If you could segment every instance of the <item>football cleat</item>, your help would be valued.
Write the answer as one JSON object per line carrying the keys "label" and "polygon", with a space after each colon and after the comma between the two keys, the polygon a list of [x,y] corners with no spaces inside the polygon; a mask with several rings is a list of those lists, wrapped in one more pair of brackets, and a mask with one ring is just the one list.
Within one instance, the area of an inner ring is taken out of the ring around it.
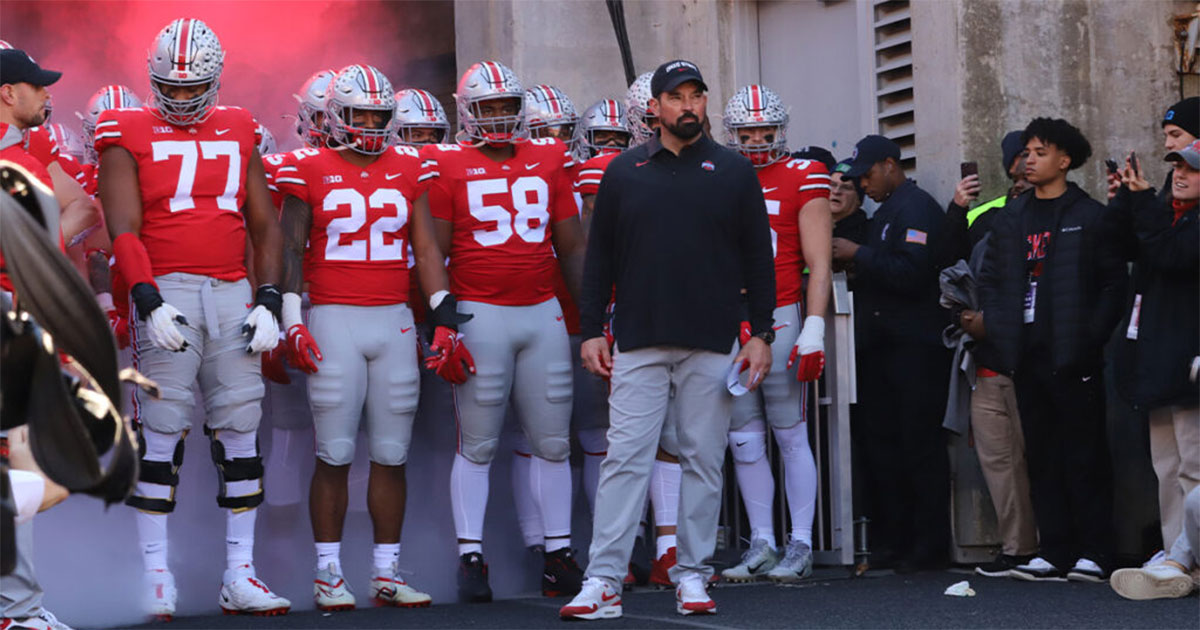
{"label": "football cleat", "polygon": [[220,590],[218,604],[226,615],[245,614],[260,616],[273,616],[286,614],[290,608],[290,601],[273,593],[255,574],[253,567],[249,565],[244,565],[238,568],[225,570],[222,586]]}
{"label": "football cleat", "polygon": [[676,547],[670,547],[663,555],[653,561],[649,580],[650,584],[662,587],[673,587],[674,585],[669,575],[669,571],[676,563],[676,556],[677,552]]}
{"label": "football cleat", "polygon": [[566,605],[560,609],[560,618],[565,619],[582,619],[586,620],[601,619],[609,619],[621,617],[623,613],[621,598],[621,594],[605,581],[598,578],[588,578],[583,584],[579,593]]}
{"label": "football cleat", "polygon": [[570,548],[564,548],[544,554],[545,563],[542,581],[542,592],[545,597],[557,597],[567,595],[572,596],[580,592],[583,580],[583,572],[577,564]]}
{"label": "football cleat", "polygon": [[689,573],[683,576],[676,590],[677,612],[682,615],[707,614],[714,614],[718,611],[715,602],[708,596],[705,582],[699,574]]}
{"label": "football cleat", "polygon": [[397,564],[393,563],[387,575],[375,575],[370,582],[370,591],[373,602],[378,606],[389,606],[410,608],[431,606],[432,600],[431,596],[415,589],[406,583],[399,575]]}
{"label": "football cleat", "polygon": [[53,614],[43,608],[38,615],[22,618],[11,618],[7,617],[0,619],[0,630],[73,630],[70,626],[58,620]]}
{"label": "football cleat", "polygon": [[177,592],[173,575],[170,571],[164,570],[145,571],[144,580],[144,592],[143,607],[147,615],[157,620],[164,621],[170,621],[175,613],[177,598]]}
{"label": "football cleat", "polygon": [[788,543],[784,557],[777,565],[766,573],[767,578],[773,581],[783,583],[796,582],[811,575],[813,558],[811,548],[808,544],[800,541],[792,541]]}
{"label": "football cleat", "polygon": [[327,612],[353,610],[356,605],[356,600],[343,576],[338,573],[334,564],[330,563],[327,568],[317,571],[313,584],[314,602],[317,609]]}
{"label": "football cleat", "polygon": [[725,570],[721,573],[722,577],[733,582],[751,582],[766,574],[774,568],[779,562],[779,556],[777,550],[768,541],[761,539],[755,539],[748,550],[742,555],[741,562],[733,567]]}
{"label": "football cleat", "polygon": [[459,599],[466,603],[487,603],[492,601],[492,591],[488,583],[488,568],[481,553],[473,552],[461,555],[458,578]]}

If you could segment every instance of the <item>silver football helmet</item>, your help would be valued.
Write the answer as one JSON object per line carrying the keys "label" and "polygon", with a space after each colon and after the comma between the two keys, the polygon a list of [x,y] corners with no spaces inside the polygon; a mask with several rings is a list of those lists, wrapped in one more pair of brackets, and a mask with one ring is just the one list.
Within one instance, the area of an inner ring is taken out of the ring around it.
{"label": "silver football helmet", "polygon": [[85,151],[84,143],[80,136],[69,128],[61,123],[47,125],[50,133],[61,152],[70,156],[77,161],[82,162]]}
{"label": "silver football helmet", "polygon": [[630,130],[633,136],[633,144],[637,145],[643,143],[655,135],[655,131],[648,123],[657,121],[657,115],[648,110],[648,103],[652,98],[650,86],[654,72],[646,72],[639,76],[629,87],[625,97],[626,115]]}
{"label": "silver football helmet", "polygon": [[94,148],[94,141],[96,133],[96,124],[100,115],[104,112],[111,109],[132,108],[140,108],[144,105],[131,89],[125,86],[113,84],[105,86],[96,91],[89,100],[84,113],[76,112],[81,121],[83,131],[84,159],[87,163],[98,163],[98,157]]}
{"label": "silver football helmet", "polygon": [[[605,99],[595,103],[585,110],[576,128],[575,143],[578,148],[581,158],[585,160],[605,153],[623,151],[629,147],[632,136],[626,117],[626,108],[616,99]],[[619,132],[624,138],[624,144],[598,144],[595,134],[600,131]]]}
{"label": "silver football helmet", "polygon": [[[381,154],[390,146],[395,132],[395,102],[394,91],[390,82],[384,74],[374,67],[363,64],[356,64],[342,68],[327,86],[325,101],[325,119],[329,129],[330,140],[338,145],[365,154]],[[385,124],[377,128],[355,123],[353,117],[355,110],[382,112]]]}
{"label": "silver football helmet", "polygon": [[257,146],[260,156],[266,156],[277,152],[277,143],[272,133],[260,123],[257,128],[257,132],[260,136],[260,140]]}
{"label": "silver football helmet", "polygon": [[317,72],[303,83],[298,94],[293,95],[299,104],[298,108],[296,133],[298,137],[306,147],[315,148],[324,147],[328,134],[328,129],[325,123],[325,96],[327,87],[337,73],[332,69],[325,69]]}
{"label": "silver football helmet", "polygon": [[11,49],[15,48],[10,44],[10,43],[4,40],[0,40],[0,50]]}
{"label": "silver football helmet", "polygon": [[429,143],[413,141],[410,136],[413,129],[434,129],[438,133],[434,143],[444,143],[449,136],[450,125],[442,105],[432,93],[422,89],[408,88],[395,93],[396,107],[395,114],[398,142],[403,145],[418,146]]}
{"label": "silver football helmet", "polygon": [[[753,84],[739,89],[726,105],[723,120],[727,135],[728,146],[748,157],[755,166],[764,166],[788,157],[786,134],[789,117],[787,109],[778,95],[761,85]],[[776,131],[764,143],[752,144],[742,142],[738,130],[755,127],[775,127]]]}
{"label": "silver football helmet", "polygon": [[[528,137],[528,131],[524,123],[524,106],[525,92],[517,76],[505,65],[490,60],[473,64],[461,77],[455,95],[459,122],[463,139],[479,144],[502,144],[522,141]],[[479,107],[481,102],[496,99],[516,99],[517,109],[514,115],[481,117]]]}
{"label": "silver football helmet", "polygon": [[[175,20],[169,24],[156,36],[148,55],[148,63],[154,106],[162,119],[174,125],[185,126],[197,124],[207,119],[217,104],[221,73],[223,68],[224,52],[215,33],[201,20],[184,18]],[[184,87],[206,85],[205,91],[197,96],[185,99],[170,98],[162,90],[163,85]]]}
{"label": "silver football helmet", "polygon": [[[525,124],[531,136],[538,137],[551,136],[556,137],[568,145],[573,152],[575,151],[574,136],[579,117],[573,104],[564,92],[557,88],[549,85],[536,85],[526,91],[524,104]],[[553,128],[560,128],[557,135],[547,132]]]}

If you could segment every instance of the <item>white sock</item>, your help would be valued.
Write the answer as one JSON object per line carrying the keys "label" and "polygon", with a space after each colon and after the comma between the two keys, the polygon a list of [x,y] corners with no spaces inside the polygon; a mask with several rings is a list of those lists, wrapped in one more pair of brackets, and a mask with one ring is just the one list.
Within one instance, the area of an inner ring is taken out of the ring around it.
{"label": "white sock", "polygon": [[545,553],[551,553],[570,546],[571,540],[569,536],[567,537],[547,538],[545,541]]}
{"label": "white sock", "polygon": [[660,558],[668,552],[670,548],[675,547],[677,543],[677,538],[675,534],[669,534],[656,537],[656,558]]}
{"label": "white sock", "polygon": [[340,561],[340,553],[341,541],[336,542],[316,542],[315,547],[317,558],[316,570],[323,570],[328,568],[331,563],[333,566],[333,573],[340,575],[342,574],[342,569]]}
{"label": "white sock", "polygon": [[373,558],[376,575],[389,576],[393,575],[393,567],[398,564],[398,560],[400,551],[400,543],[375,543],[373,550]]}
{"label": "white sock", "polygon": [[[550,547],[550,539],[568,537],[568,544],[571,531],[572,481],[570,465],[568,460],[556,462],[531,456],[531,490],[541,516],[547,551],[553,551]],[[562,543],[558,548],[568,546]]]}
{"label": "white sock", "polygon": [[451,502],[457,537],[461,539],[481,541],[489,491],[489,479],[490,463],[480,464],[473,463],[460,454],[456,454],[454,460],[450,476]]}
{"label": "white sock", "polygon": [[792,527],[790,539],[803,542],[811,547],[817,485],[817,478],[814,458],[808,442],[808,423],[802,422],[788,429],[774,429],[774,434],[781,453],[787,498]]}
{"label": "white sock", "polygon": [[681,478],[681,464],[655,460],[652,470],[649,495],[654,514],[655,526],[660,527],[676,526],[679,502]]}
{"label": "white sock", "polygon": [[531,455],[526,451],[515,450],[512,462],[511,479],[514,505],[520,530],[526,547],[531,547],[544,544],[543,535],[544,529],[541,514],[535,502],[531,486]]}
{"label": "white sock", "polygon": [[482,546],[481,542],[470,542],[468,543],[459,543],[458,546],[459,556],[471,553],[482,553]]}
{"label": "white sock", "polygon": [[761,457],[756,462],[750,463],[735,462],[735,468],[737,481],[742,497],[751,531],[751,540],[762,539],[768,541],[771,545],[775,545],[775,535],[773,519],[773,513],[775,490],[775,482],[766,457]]}
{"label": "white sock", "polygon": [[257,512],[256,508],[239,512],[230,509],[227,514],[227,535],[226,540],[227,562],[227,568],[232,569],[247,565],[253,565],[254,531]]}
{"label": "white sock", "polygon": [[139,543],[143,557],[145,571],[169,571],[167,561],[168,557],[167,514],[153,514],[137,511],[135,517]]}

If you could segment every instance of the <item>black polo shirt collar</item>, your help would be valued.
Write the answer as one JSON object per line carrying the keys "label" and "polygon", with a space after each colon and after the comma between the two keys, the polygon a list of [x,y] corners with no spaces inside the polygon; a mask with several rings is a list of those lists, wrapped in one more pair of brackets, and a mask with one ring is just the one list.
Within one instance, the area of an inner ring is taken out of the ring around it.
{"label": "black polo shirt collar", "polygon": [[689,145],[685,145],[678,156],[676,156],[664,147],[660,140],[660,136],[656,132],[645,144],[647,155],[652,158],[657,157],[659,153],[664,152],[673,158],[677,157],[680,159],[688,157],[693,154],[698,157],[707,156],[716,145],[708,136],[702,133],[700,138]]}

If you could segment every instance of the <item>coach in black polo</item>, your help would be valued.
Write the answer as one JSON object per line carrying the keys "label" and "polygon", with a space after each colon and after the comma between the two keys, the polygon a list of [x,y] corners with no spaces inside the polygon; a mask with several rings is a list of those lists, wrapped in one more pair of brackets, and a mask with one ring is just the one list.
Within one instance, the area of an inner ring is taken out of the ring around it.
{"label": "coach in black polo", "polygon": [[[601,468],[587,580],[579,596],[561,611],[563,617],[599,618],[620,616],[620,595],[672,387],[679,410],[678,437],[682,474],[677,539],[677,565],[671,569],[680,614],[713,613],[717,609],[704,588],[713,569],[705,562],[713,552],[722,490],[722,472],[732,399],[725,382],[732,365],[745,365],[748,385],[755,388],[770,368],[775,284],[769,223],[759,181],[748,159],[713,142],[701,132],[706,113],[707,88],[696,65],[678,59],[661,65],[652,77],[650,109],[657,112],[661,125],[659,135],[613,159],[599,187],[590,231],[581,304],[584,364],[590,371],[611,379],[609,447]],[[739,351],[737,343],[743,287],[748,297],[753,338]],[[602,331],[605,310],[615,287],[614,348],[612,355]]]}

